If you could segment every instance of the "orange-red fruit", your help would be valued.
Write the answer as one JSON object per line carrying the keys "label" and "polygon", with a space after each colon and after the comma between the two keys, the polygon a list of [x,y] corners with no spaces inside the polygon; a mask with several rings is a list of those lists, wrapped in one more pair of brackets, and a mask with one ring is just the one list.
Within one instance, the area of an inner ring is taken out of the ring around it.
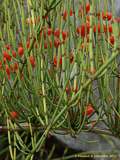
{"label": "orange-red fruit", "polygon": [[6,57],[6,60],[11,61],[11,56],[7,53],[9,52],[3,51],[3,55],[5,59]]}
{"label": "orange-red fruit", "polygon": [[55,56],[54,55],[53,62],[54,67],[58,66],[57,65],[57,57]]}
{"label": "orange-red fruit", "polygon": [[[94,32],[96,32],[96,29],[97,29],[98,33],[100,33],[101,29],[100,23],[99,22],[97,26],[95,25],[93,29]],[[97,28],[96,28],[96,27],[97,27]]]}
{"label": "orange-red fruit", "polygon": [[49,37],[52,33],[52,29],[50,28],[48,28],[47,33]]}
{"label": "orange-red fruit", "polygon": [[12,111],[11,113],[10,111],[10,115],[12,119],[14,119],[18,118],[18,113],[16,111]]}
{"label": "orange-red fruit", "polygon": [[35,59],[33,55],[30,55],[29,59],[30,63],[34,69],[35,66]]}
{"label": "orange-red fruit", "polygon": [[70,12],[70,16],[73,16],[73,11],[71,7]]}
{"label": "orange-red fruit", "polygon": [[110,43],[113,45],[114,45],[115,39],[113,35],[111,35],[109,41],[110,39]]}
{"label": "orange-red fruit", "polygon": [[112,18],[112,14],[113,13],[109,12],[104,13],[103,11],[102,16],[104,20],[106,20],[110,21]]}
{"label": "orange-red fruit", "polygon": [[98,26],[97,30],[98,28],[98,33],[100,33],[101,29],[100,23],[99,22],[97,28]]}
{"label": "orange-red fruit", "polygon": [[86,32],[86,28],[85,24],[82,24],[81,27],[79,25],[76,30],[77,34],[81,35],[81,37],[85,37]]}
{"label": "orange-red fruit", "polygon": [[68,87],[67,85],[65,90],[67,95],[70,94],[71,89],[70,89],[69,85]]}
{"label": "orange-red fruit", "polygon": [[65,31],[63,31],[62,34],[62,39],[65,40],[66,40],[66,39],[68,35],[69,34]]}
{"label": "orange-red fruit", "polygon": [[18,49],[18,53],[20,57],[22,57],[24,53],[24,50],[22,46],[21,45]]}
{"label": "orange-red fruit", "polygon": [[10,80],[10,69],[8,65],[6,64],[5,68],[6,72],[7,75],[9,80]]}
{"label": "orange-red fruit", "polygon": [[86,24],[87,32],[88,35],[90,31],[90,23],[88,21]]}
{"label": "orange-red fruit", "polygon": [[48,44],[45,40],[44,44],[44,48],[47,49],[48,48]]}
{"label": "orange-red fruit", "polygon": [[86,110],[86,115],[89,116],[94,112],[94,108],[93,108],[92,104],[88,104]]}
{"label": "orange-red fruit", "polygon": [[63,13],[63,20],[65,20],[66,22],[67,16],[68,15],[66,9]]}
{"label": "orange-red fruit", "polygon": [[89,13],[90,9],[90,3],[86,3],[86,13]]}
{"label": "orange-red fruit", "polygon": [[0,61],[0,69],[2,69],[2,61]]}
{"label": "orange-red fruit", "polygon": [[62,65],[62,55],[60,58],[59,64]]}
{"label": "orange-red fruit", "polygon": [[60,34],[60,29],[57,28],[54,32],[54,36],[58,38],[59,38]]}
{"label": "orange-red fruit", "polygon": [[54,42],[55,49],[56,48],[58,48],[60,44],[60,40],[59,39],[55,39]]}
{"label": "orange-red fruit", "polygon": [[6,60],[7,61],[5,57],[3,57],[3,61],[5,65],[6,64]]}
{"label": "orange-red fruit", "polygon": [[11,48],[12,47],[8,44],[5,46],[7,50],[10,50]]}
{"label": "orange-red fruit", "polygon": [[107,19],[109,22],[112,18],[112,14],[113,13],[109,12],[107,14]]}
{"label": "orange-red fruit", "polygon": [[109,33],[112,33],[113,32],[112,25],[110,23],[108,27]]}
{"label": "orange-red fruit", "polygon": [[81,36],[84,37],[85,37],[86,32],[86,28],[84,24],[82,24],[81,27]]}
{"label": "orange-red fruit", "polygon": [[77,34],[80,34],[81,30],[79,25],[76,29]]}
{"label": "orange-red fruit", "polygon": [[16,53],[13,49],[12,51],[12,55],[15,59],[16,57]]}

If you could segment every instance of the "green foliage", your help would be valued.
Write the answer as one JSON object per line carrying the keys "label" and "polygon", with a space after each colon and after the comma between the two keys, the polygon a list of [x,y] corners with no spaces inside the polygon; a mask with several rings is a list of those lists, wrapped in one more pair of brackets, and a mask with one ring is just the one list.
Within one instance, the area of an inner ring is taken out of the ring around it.
{"label": "green foliage", "polygon": [[[10,143],[7,149],[4,145],[0,153],[1,155],[7,151],[7,156],[10,156],[12,160],[21,159],[29,160],[34,158],[34,154],[39,151],[42,155],[41,149],[44,145],[49,133],[56,130],[66,130],[73,134],[78,133],[82,130],[90,131],[88,130],[95,128],[89,128],[87,124],[92,124],[91,117],[95,115],[95,123],[102,121],[106,124],[113,135],[120,136],[119,130],[120,104],[119,102],[120,90],[119,64],[117,60],[119,57],[119,51],[120,37],[119,33],[120,27],[112,15],[104,11],[99,18],[98,14],[100,11],[100,2],[91,2],[86,8],[86,1],[82,1],[78,2],[78,7],[82,6],[82,10],[76,6],[76,2],[67,0],[65,4],[63,0],[52,0],[48,1],[44,0],[40,1],[29,0],[25,1],[13,0],[4,0],[0,7],[0,17],[1,21],[0,28],[0,64],[3,66],[0,66],[0,121],[1,129],[7,133],[7,136],[3,134],[2,136],[3,142],[5,136],[5,143]],[[96,97],[96,91],[93,84],[97,80],[97,86],[98,94]],[[112,26],[112,33],[108,30],[110,23]],[[51,33],[48,33],[48,29],[52,29]],[[103,29],[107,26],[107,31]],[[14,50],[16,56],[12,54]]]}

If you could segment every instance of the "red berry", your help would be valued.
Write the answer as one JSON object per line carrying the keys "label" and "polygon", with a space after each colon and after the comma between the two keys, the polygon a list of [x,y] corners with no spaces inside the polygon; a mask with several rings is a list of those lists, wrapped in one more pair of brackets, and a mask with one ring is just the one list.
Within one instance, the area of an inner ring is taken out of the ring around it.
{"label": "red berry", "polygon": [[57,28],[54,32],[54,36],[58,38],[59,38],[60,34],[60,29]]}
{"label": "red berry", "polygon": [[90,23],[88,21],[86,24],[87,32],[88,35],[90,31]]}
{"label": "red berry", "polygon": [[109,33],[112,33],[113,32],[112,25],[110,23],[108,27]]}
{"label": "red berry", "polygon": [[67,40],[66,39],[68,35],[68,34],[65,30],[64,32],[63,30],[62,35],[63,40]]}
{"label": "red berry", "polygon": [[47,32],[48,36],[50,36],[52,33],[52,29],[50,28],[49,27]]}
{"label": "red berry", "polygon": [[110,43],[113,45],[114,45],[115,39],[113,35],[111,35],[109,41],[110,39]]}
{"label": "red berry", "polygon": [[35,59],[33,55],[30,55],[29,60],[33,68],[35,67]]}
{"label": "red berry", "polygon": [[9,80],[10,80],[10,69],[8,65],[6,64],[5,68],[6,72],[7,75]]}
{"label": "red berry", "polygon": [[76,29],[77,34],[79,35],[81,31],[80,27],[79,25]]}
{"label": "red berry", "polygon": [[58,48],[60,44],[60,40],[59,39],[55,39],[54,42],[55,49],[56,48]]}
{"label": "red berry", "polygon": [[7,61],[5,57],[3,57],[3,61],[5,65],[6,64],[6,60]]}
{"label": "red berry", "polygon": [[7,53],[9,52],[3,51],[3,55],[5,59],[6,57],[6,60],[11,61],[11,56]]}
{"label": "red berry", "polygon": [[10,111],[10,115],[12,119],[14,119],[18,118],[18,113],[16,111],[12,111],[11,113]]}
{"label": "red berry", "polygon": [[87,14],[90,10],[90,3],[86,3],[86,12]]}
{"label": "red berry", "polygon": [[[93,108],[92,104],[88,104],[86,110],[86,115],[89,116],[94,112],[94,108]],[[85,113],[84,112],[84,114],[85,114]]]}
{"label": "red berry", "polygon": [[22,46],[21,45],[18,49],[18,53],[20,57],[22,57],[24,53],[24,50]]}
{"label": "red berry", "polygon": [[53,62],[54,67],[58,66],[57,65],[57,57],[55,56],[54,55]]}
{"label": "red berry", "polygon": [[0,61],[0,69],[2,69],[2,61]]}
{"label": "red berry", "polygon": [[81,27],[81,36],[84,37],[85,37],[86,32],[86,28],[84,24],[82,24]]}
{"label": "red berry", "polygon": [[60,62],[59,60],[60,65],[62,65],[62,55],[60,58]]}
{"label": "red berry", "polygon": [[65,90],[67,95],[69,95],[71,90],[69,86],[68,87],[67,85]]}
{"label": "red berry", "polygon": [[111,12],[107,12],[106,15],[107,15],[107,19],[109,22],[112,18],[112,13]]}
{"label": "red berry", "polygon": [[104,13],[103,11],[102,16],[105,21],[107,19],[109,22],[112,18],[112,14],[113,13],[109,12]]}
{"label": "red berry", "polygon": [[100,33],[101,29],[100,23],[99,22],[97,28],[98,26],[98,33]]}
{"label": "red berry", "polygon": [[65,20],[66,22],[67,16],[67,12],[66,9],[63,13],[63,20]]}
{"label": "red berry", "polygon": [[44,43],[44,48],[47,49],[48,47],[48,45],[46,41]]}
{"label": "red berry", "polygon": [[13,49],[12,51],[12,55],[15,59],[16,57],[16,53]]}
{"label": "red berry", "polygon": [[96,25],[94,25],[93,30],[95,34],[96,32]]}
{"label": "red berry", "polygon": [[12,47],[8,44],[5,46],[7,50],[10,50],[11,48]]}
{"label": "red berry", "polygon": [[[100,33],[101,29],[100,23],[98,23],[97,28],[98,33]],[[96,25],[94,25],[93,31],[96,32]]]}
{"label": "red berry", "polygon": [[70,16],[73,16],[73,11],[71,7],[70,12]]}

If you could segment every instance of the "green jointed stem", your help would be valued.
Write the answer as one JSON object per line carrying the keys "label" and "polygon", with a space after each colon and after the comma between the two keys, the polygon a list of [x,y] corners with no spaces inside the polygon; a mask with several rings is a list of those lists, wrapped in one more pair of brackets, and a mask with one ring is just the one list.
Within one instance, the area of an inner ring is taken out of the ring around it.
{"label": "green jointed stem", "polygon": [[93,27],[92,29],[93,23],[93,17],[94,5],[94,1],[93,1],[90,8],[90,15],[91,13],[90,18],[90,27],[89,40],[89,49],[90,63],[90,71],[92,72],[94,69],[94,62],[93,49]]}
{"label": "green jointed stem", "polygon": [[118,52],[117,50],[113,52],[115,53],[108,59],[106,63],[101,66],[97,72],[93,75],[91,79],[88,79],[86,83],[85,84],[84,83],[82,87],[81,85],[81,87],[77,94],[70,100],[69,105],[70,106],[74,106],[78,104],[76,103],[78,103],[80,99],[81,93],[91,82],[97,78],[97,76],[99,76],[111,63],[119,54],[119,50]]}
{"label": "green jointed stem", "polygon": [[14,160],[14,158],[12,148],[11,136],[9,128],[9,119],[7,117],[7,122],[8,132],[8,136],[9,148],[11,159]]}
{"label": "green jointed stem", "polygon": [[44,78],[43,68],[45,67],[43,67],[44,61],[42,55],[41,57],[41,77],[42,85],[43,99],[43,104],[45,117],[46,125],[48,124],[47,110],[46,99],[45,93],[46,95],[45,91]]}

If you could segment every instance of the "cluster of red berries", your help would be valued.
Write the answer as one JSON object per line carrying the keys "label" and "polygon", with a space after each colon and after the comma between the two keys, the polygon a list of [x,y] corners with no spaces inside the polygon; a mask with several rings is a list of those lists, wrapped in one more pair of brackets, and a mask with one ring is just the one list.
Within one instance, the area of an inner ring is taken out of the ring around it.
{"label": "cluster of red berries", "polygon": [[73,12],[72,8],[70,8],[69,15],[66,9],[64,10],[62,14],[64,22],[65,21],[66,21],[68,17],[68,16],[72,17],[74,13]]}
{"label": "cluster of red berries", "polygon": [[[64,30],[62,32],[59,28],[53,29],[49,27],[45,27],[40,33],[40,37],[42,37],[43,35],[44,39],[44,48],[47,49],[50,47],[50,48],[54,47],[57,48],[62,44],[64,44],[68,36],[68,32]],[[52,41],[52,37],[50,36],[54,36],[54,42]],[[60,35],[62,35],[62,39],[60,39]]]}
{"label": "cluster of red berries", "polygon": [[[56,54],[53,58],[53,63],[54,67],[57,67],[58,62]],[[70,64],[72,64],[74,60],[74,56],[72,52],[69,56],[69,60]],[[60,56],[59,63],[60,67],[62,64],[62,56]],[[66,57],[66,56],[65,55],[65,57]]]}
{"label": "cluster of red berries", "polygon": [[[22,44],[19,44],[18,49],[17,51],[13,50],[12,47],[13,46],[11,46],[7,44],[6,46],[5,44],[4,50],[1,52],[3,53],[2,56],[2,60],[0,62],[0,69],[3,70],[1,69],[5,70],[6,73],[9,80],[10,80],[11,76],[10,78],[11,73],[15,73],[17,72],[19,68],[19,64],[17,58],[22,58],[24,54],[24,49]],[[33,55],[30,55],[29,58],[30,63],[34,69],[35,66],[35,59]]]}

